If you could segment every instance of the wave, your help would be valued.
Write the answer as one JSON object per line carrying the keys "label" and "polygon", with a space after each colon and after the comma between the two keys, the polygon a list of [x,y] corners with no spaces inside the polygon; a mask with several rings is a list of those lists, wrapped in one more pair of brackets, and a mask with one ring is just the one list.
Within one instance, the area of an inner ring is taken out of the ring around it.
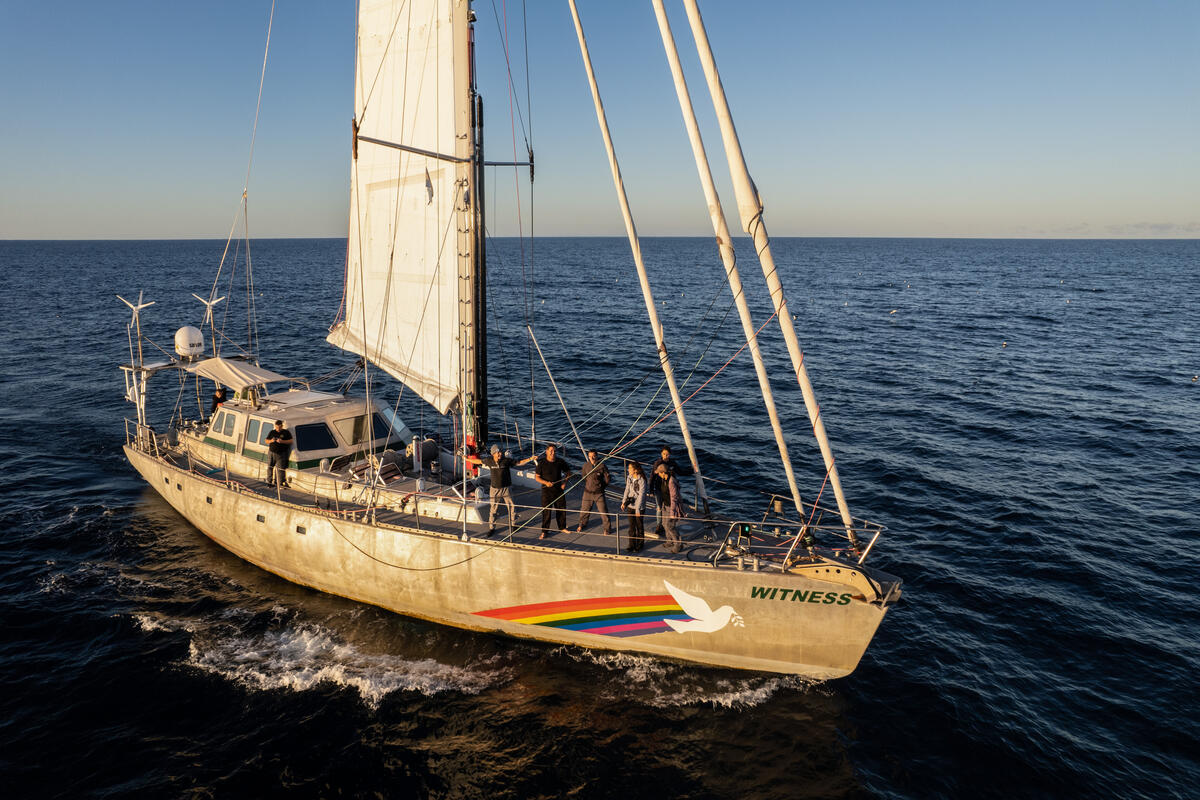
{"label": "wave", "polygon": [[[246,635],[215,636],[210,632],[196,633],[189,645],[188,666],[225,678],[253,690],[268,691],[281,689],[302,692],[324,685],[353,689],[370,708],[376,709],[385,696],[398,691],[412,691],[426,696],[449,692],[474,695],[507,679],[507,672],[485,664],[483,668],[446,665],[432,658],[412,659],[390,654],[370,652],[342,640],[329,629],[314,623],[302,623],[281,629]],[[156,619],[138,623],[155,627],[164,624]]]}
{"label": "wave", "polygon": [[746,709],[762,705],[781,691],[807,691],[824,683],[818,680],[796,676],[753,674],[734,677],[722,670],[699,670],[693,665],[687,666],[649,656],[613,651],[595,651],[572,647],[556,648],[555,655],[565,655],[578,662],[596,666],[620,675],[620,680],[606,690],[615,699],[637,702],[653,708],[708,706],[723,709]]}

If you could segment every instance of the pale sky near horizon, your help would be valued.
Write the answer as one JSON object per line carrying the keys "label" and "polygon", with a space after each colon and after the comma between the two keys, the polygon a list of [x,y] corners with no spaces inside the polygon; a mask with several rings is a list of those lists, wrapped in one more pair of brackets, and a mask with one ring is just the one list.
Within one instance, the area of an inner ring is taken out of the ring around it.
{"label": "pale sky near horizon", "polygon": [[[1200,1],[1128,2],[808,2],[706,0],[701,6],[752,174],[766,203],[768,228],[775,236],[1154,237],[1200,238]],[[270,0],[187,3],[138,1],[40,3],[0,1],[0,239],[223,238],[232,226],[245,178]],[[346,235],[354,42],[353,0],[278,0],[249,187],[250,234],[261,237]],[[505,12],[519,103],[536,152],[535,231],[540,235],[624,234],[565,0],[527,1],[532,108],[526,107],[521,2],[477,2],[480,82],[486,99],[488,159],[512,158],[514,145],[500,51]],[[579,2],[639,232],[644,235],[711,235],[711,230],[649,1]],[[667,0],[715,173],[727,176],[707,95],[679,3]],[[489,173],[489,228],[494,235],[516,234],[512,169]],[[737,211],[726,176],[719,187],[733,226]]]}

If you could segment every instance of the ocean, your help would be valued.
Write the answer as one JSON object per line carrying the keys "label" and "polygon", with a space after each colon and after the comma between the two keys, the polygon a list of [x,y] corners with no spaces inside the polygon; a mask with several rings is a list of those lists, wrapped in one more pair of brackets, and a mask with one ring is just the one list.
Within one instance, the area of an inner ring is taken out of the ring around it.
{"label": "ocean", "polygon": [[[222,551],[180,517],[127,465],[121,452],[128,406],[118,364],[129,359],[128,310],[114,295],[156,301],[142,316],[146,336],[169,351],[176,327],[198,324],[224,241],[0,242],[7,289],[0,298],[0,341],[6,401],[0,414],[3,499],[0,515],[0,773],[4,797],[863,798],[1200,797],[1200,624],[1188,609],[1200,572],[1194,549],[1200,527],[1200,241],[775,239],[774,251],[852,512],[887,526],[868,562],[905,580],[904,592],[852,676],[825,682],[558,647],[444,628],[291,585]],[[622,239],[569,238],[489,244],[491,427],[571,440],[570,425],[522,328],[530,320],[580,437],[601,449],[644,432],[666,399],[628,245]],[[715,249],[708,238],[648,238],[643,244],[671,356],[686,385],[688,419],[719,510],[761,512],[765,489],[786,488],[747,352]],[[345,240],[261,240],[251,244],[257,328],[247,325],[245,270],[221,275],[219,315],[231,340],[256,335],[264,367],[314,378],[352,361],[323,341],[341,298]],[[739,242],[740,265],[770,368],[804,497],[816,496],[824,472],[752,250]],[[392,382],[377,380],[415,430],[445,425]],[[649,462],[663,442],[682,452],[678,428],[670,418],[644,434],[629,451]],[[156,414],[196,401],[172,377],[152,381]]]}

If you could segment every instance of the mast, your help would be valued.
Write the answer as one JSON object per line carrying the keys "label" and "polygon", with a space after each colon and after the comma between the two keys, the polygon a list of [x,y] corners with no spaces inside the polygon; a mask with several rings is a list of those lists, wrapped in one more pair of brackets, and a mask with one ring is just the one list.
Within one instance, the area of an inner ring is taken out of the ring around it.
{"label": "mast", "polygon": [[675,412],[694,473],[697,503],[707,514],[708,504],[701,471],[682,406],[682,402],[664,340],[663,328],[658,316],[643,260],[639,241],[615,152],[575,0],[570,0],[570,6],[597,116],[635,264],[661,364],[672,399]]}
{"label": "mast", "polygon": [[482,96],[475,93],[475,170],[474,201],[475,217],[475,330],[476,334],[475,353],[475,425],[477,442],[481,444],[489,439],[488,420],[487,363],[487,282],[486,259],[486,228],[485,221],[486,195],[485,191],[483,101]]}
{"label": "mast", "polygon": [[459,409],[463,422],[463,445],[480,447],[486,435],[486,405],[486,366],[485,335],[481,327],[485,306],[482,302],[485,276],[479,245],[482,204],[477,194],[480,165],[481,104],[476,93],[474,65],[473,13],[467,0],[453,0],[451,4],[454,56],[453,74],[456,129],[467,133],[456,137],[456,155],[462,159],[456,166],[458,185],[458,243],[457,258],[461,272],[460,286],[459,333],[461,376],[459,384]]}
{"label": "mast", "polygon": [[652,0],[673,77],[678,98],[709,210],[719,250],[753,362],[795,507],[799,515],[804,513],[799,492],[765,366],[738,270],[730,232],[715,185],[669,23],[662,0]]}
{"label": "mast", "polygon": [[477,91],[474,31],[474,13],[467,7],[463,29],[467,42],[467,67],[465,71],[468,82],[466,101],[470,114],[469,184],[463,195],[470,219],[470,256],[467,260],[467,293],[471,312],[463,311],[462,319],[471,323],[463,332],[465,348],[462,360],[464,371],[462,384],[464,427],[464,443],[479,449],[488,438],[486,313],[487,286],[486,281],[484,166],[483,137],[483,98]]}
{"label": "mast", "polygon": [[752,236],[793,366],[825,465],[847,536],[852,546],[858,547],[852,521],[815,396],[803,362],[803,357],[773,258],[763,216],[763,206],[747,167],[696,0],[683,0],[717,116],[744,230]]}

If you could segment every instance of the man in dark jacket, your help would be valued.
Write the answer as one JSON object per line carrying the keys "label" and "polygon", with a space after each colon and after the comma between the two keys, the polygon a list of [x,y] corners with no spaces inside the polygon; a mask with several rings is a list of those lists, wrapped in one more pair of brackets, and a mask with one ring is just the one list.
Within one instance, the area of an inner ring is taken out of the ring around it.
{"label": "man in dark jacket", "polygon": [[548,538],[550,532],[549,528],[553,509],[556,513],[559,532],[567,532],[566,498],[565,500],[566,480],[571,474],[570,465],[564,460],[557,457],[557,449],[555,445],[547,445],[544,456],[537,459],[535,479],[541,486],[542,522],[540,539]]}
{"label": "man in dark jacket", "polygon": [[611,524],[606,503],[605,490],[611,479],[607,466],[598,459],[598,450],[592,449],[587,452],[586,460],[581,471],[584,485],[578,526],[575,532],[579,533],[586,529],[590,516],[590,509],[595,506],[603,521],[603,533],[607,535],[611,534]]}
{"label": "man in dark jacket", "polygon": [[209,417],[211,419],[215,414],[217,410],[227,399],[227,392],[226,388],[222,386],[218,386],[215,390],[211,401]]}
{"label": "man in dark jacket", "polygon": [[656,501],[656,524],[654,535],[660,538],[664,536],[664,525],[667,514],[668,497],[669,492],[666,483],[660,476],[659,465],[666,465],[669,475],[676,476],[686,476],[694,474],[694,469],[689,465],[680,465],[671,456],[669,447],[664,445],[661,450],[659,459],[653,464],[650,480],[650,489]]}
{"label": "man in dark jacket", "polygon": [[682,546],[682,542],[678,527],[678,521],[684,515],[682,499],[677,479],[670,471],[666,464],[660,462],[656,468],[661,492],[658,496],[658,501],[663,520],[666,542],[664,546],[667,551],[673,553],[680,553]]}
{"label": "man in dark jacket", "polygon": [[266,436],[264,440],[268,445],[269,453],[268,482],[283,487],[289,486],[286,476],[286,471],[293,442],[293,435],[285,428],[283,420],[275,420],[273,429]]}

